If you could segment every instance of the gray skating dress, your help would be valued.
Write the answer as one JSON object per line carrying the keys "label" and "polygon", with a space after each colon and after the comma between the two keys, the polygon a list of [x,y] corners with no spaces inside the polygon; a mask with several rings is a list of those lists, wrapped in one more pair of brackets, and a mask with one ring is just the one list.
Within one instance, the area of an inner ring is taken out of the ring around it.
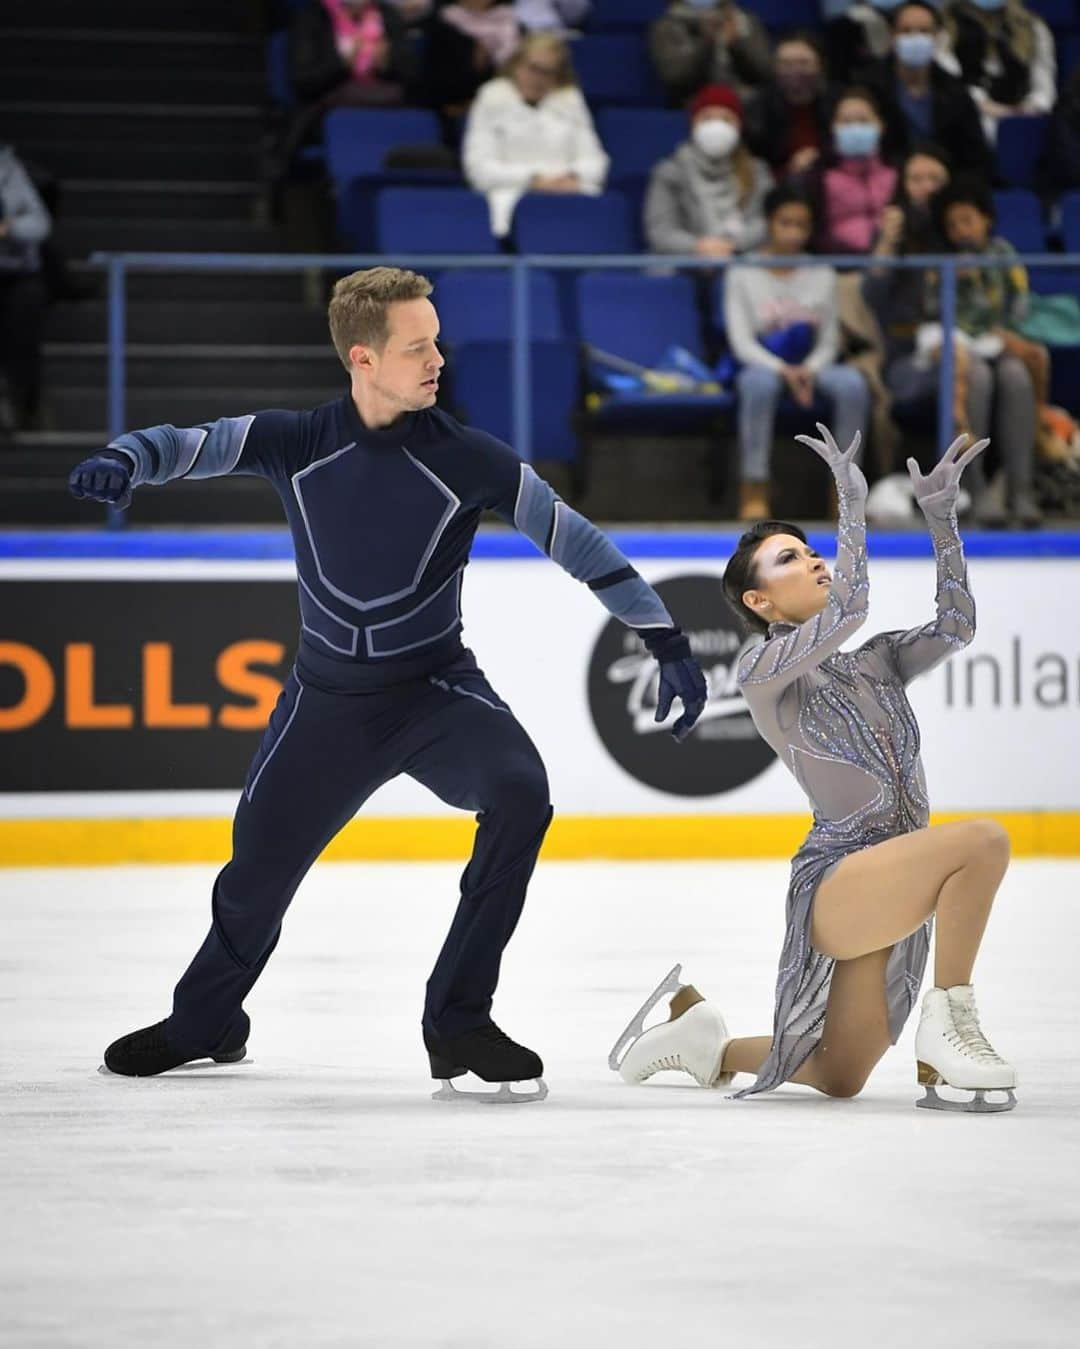
{"label": "gray skating dress", "polygon": [[[777,979],[773,1046],[755,1081],[737,1097],[768,1092],[791,1077],[815,1048],[822,1034],[834,960],[814,950],[810,940],[812,906],[818,884],[846,855],[927,825],[929,814],[918,727],[904,686],[973,639],[976,617],[955,516],[955,492],[920,502],[931,532],[937,567],[936,619],[921,628],[878,634],[852,652],[838,648],[867,619],[868,586],[864,515],[865,483],[840,469],[836,472],[839,502],[838,551],[829,601],[818,616],[800,625],[774,623],[765,641],[749,650],[740,661],[737,680],[758,729],[805,791],[813,810],[813,827],[793,860],[787,903],[787,926]],[[931,921],[894,947],[887,965],[886,989],[891,1039],[895,1043],[918,995],[928,953]]]}

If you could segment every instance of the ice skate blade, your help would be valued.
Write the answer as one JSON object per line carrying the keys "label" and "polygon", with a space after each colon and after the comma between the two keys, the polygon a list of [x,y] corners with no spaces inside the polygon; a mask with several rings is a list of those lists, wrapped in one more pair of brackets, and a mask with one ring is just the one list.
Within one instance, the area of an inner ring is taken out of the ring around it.
{"label": "ice skate blade", "polygon": [[432,1094],[432,1100],[457,1103],[496,1104],[515,1104],[544,1101],[548,1094],[548,1088],[543,1079],[538,1078],[536,1089],[530,1092],[515,1092],[510,1082],[500,1083],[497,1091],[491,1092],[469,1091],[459,1091],[450,1080],[445,1080],[439,1091]]}
{"label": "ice skate blade", "polygon": [[139,1079],[138,1075],[115,1073],[103,1063],[99,1065],[98,1073],[104,1076],[132,1080],[146,1080],[150,1077],[159,1077],[186,1072],[200,1072],[226,1066],[245,1066],[253,1064],[256,1060],[247,1056],[246,1049],[239,1052],[239,1056],[223,1056],[212,1059],[208,1058],[184,1063],[160,1073],[144,1075]]}
{"label": "ice skate blade", "polygon": [[667,993],[676,993],[681,986],[680,978],[682,967],[679,962],[668,973],[627,1025],[616,1041],[608,1057],[608,1067],[613,1071],[618,1072],[620,1068],[620,1058],[627,1047],[643,1033],[645,1019],[653,1008]]}
{"label": "ice skate blade", "polygon": [[[996,1088],[974,1089],[974,1098],[968,1101],[955,1101],[939,1096],[934,1085],[925,1084],[925,1096],[915,1101],[916,1108],[921,1108],[940,1111],[964,1113],[1000,1113],[1010,1111],[1016,1107],[1017,1102],[1012,1088]],[[1005,1092],[1007,1101],[990,1101],[985,1098],[990,1091],[997,1093]]]}

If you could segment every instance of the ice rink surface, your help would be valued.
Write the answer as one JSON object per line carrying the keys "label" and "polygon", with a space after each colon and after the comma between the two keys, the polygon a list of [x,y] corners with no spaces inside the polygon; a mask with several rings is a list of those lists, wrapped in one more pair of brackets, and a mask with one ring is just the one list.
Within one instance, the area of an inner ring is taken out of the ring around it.
{"label": "ice rink surface", "polygon": [[544,1054],[551,1094],[544,1104],[498,1108],[434,1104],[418,1031],[423,983],[452,911],[458,868],[451,865],[321,865],[305,882],[287,919],[282,943],[247,1006],[254,1020],[249,1062],[137,1081],[97,1073],[106,1042],[167,1013],[172,985],[205,933],[210,867],[0,871],[0,1344],[20,1349],[363,1346],[453,1349],[626,1348],[664,1344],[775,1346],[1076,1346],[1080,1332],[1080,1151],[1075,952],[1080,944],[1079,864],[1014,862],[994,913],[975,982],[984,1028],[1020,1072],[1019,1108],[1011,1114],[978,1118],[914,1110],[913,1023],[856,1100],[830,1100],[798,1087],[743,1103],[669,1075],[630,1089],[605,1067],[610,1042],[676,959],[742,1035],[769,1031],[787,871],[785,863],[540,864],[520,928],[507,953],[495,1015],[508,1031]]}

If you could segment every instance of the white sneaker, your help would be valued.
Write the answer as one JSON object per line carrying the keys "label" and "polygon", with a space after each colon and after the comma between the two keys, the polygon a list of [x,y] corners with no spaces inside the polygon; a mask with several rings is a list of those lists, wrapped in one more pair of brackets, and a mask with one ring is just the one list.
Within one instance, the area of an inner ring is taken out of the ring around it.
{"label": "white sneaker", "polygon": [[[993,1049],[980,1028],[972,985],[960,985],[945,989],[933,987],[924,995],[915,1046],[917,1063],[918,1082],[926,1088],[926,1095],[915,1104],[927,1108],[978,1111],[996,1111],[1012,1109],[1016,1103],[1013,1091],[1018,1081],[1015,1069]],[[958,1102],[939,1097],[935,1089],[939,1085],[974,1092],[974,1100]],[[986,1091],[1007,1092],[1007,1102],[991,1102],[986,1099]]]}

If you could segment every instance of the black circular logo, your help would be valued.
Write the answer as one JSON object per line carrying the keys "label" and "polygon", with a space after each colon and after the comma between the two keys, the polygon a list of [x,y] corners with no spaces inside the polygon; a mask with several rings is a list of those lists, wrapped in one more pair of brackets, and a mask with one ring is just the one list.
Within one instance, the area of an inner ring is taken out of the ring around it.
{"label": "black circular logo", "polygon": [[636,633],[612,617],[596,641],[588,673],[588,697],[596,729],[608,752],[632,776],[647,785],[672,794],[691,797],[712,795],[738,788],[760,775],[773,761],[776,755],[758,734],[736,683],[738,660],[747,643],[725,601],[720,576],[697,574],[671,578],[653,587],[689,638],[693,654],[704,672],[709,692],[707,705],[689,737],[680,745],[670,736],[670,726],[682,705],[677,701],[667,724],[655,723],[659,668]]}

